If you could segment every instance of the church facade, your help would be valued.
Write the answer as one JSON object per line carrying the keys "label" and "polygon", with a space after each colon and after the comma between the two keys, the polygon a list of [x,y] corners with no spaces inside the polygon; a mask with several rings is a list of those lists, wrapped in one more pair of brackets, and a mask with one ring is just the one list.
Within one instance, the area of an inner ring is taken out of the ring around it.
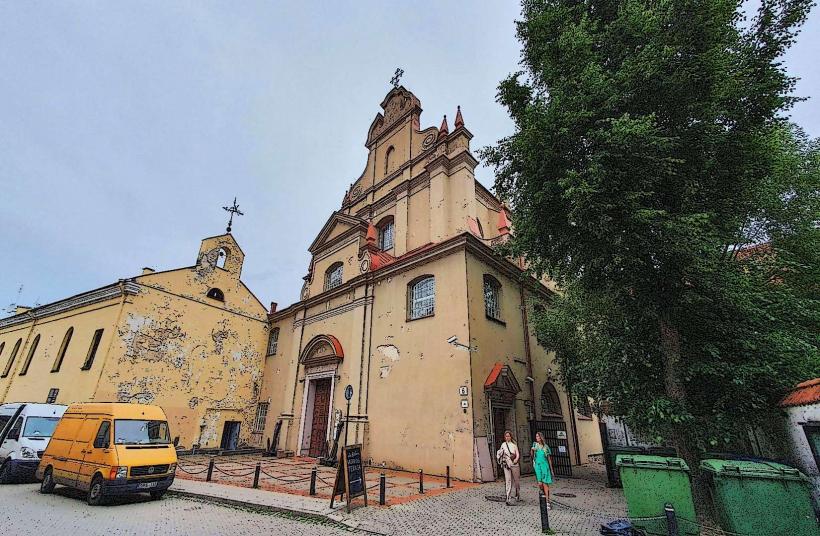
{"label": "church facade", "polygon": [[508,208],[474,178],[476,159],[470,149],[471,136],[459,109],[450,131],[446,116],[440,127],[421,128],[421,102],[401,85],[387,94],[366,135],[367,165],[309,247],[311,257],[298,302],[280,310],[266,309],[240,279],[244,255],[231,233],[204,239],[194,265],[160,272],[145,268],[141,275],[0,319],[0,402],[36,402],[135,401],[162,405],[181,446],[226,449],[273,444],[281,455],[321,457],[329,452],[334,430],[347,413],[346,386],[352,386],[347,433],[349,444],[360,443],[364,460],[386,467],[444,475],[448,466],[454,478],[484,482],[497,478],[494,454],[508,429],[523,448],[525,473],[530,462],[528,446],[537,430],[550,442],[558,475],[602,451],[598,423],[586,401],[576,401],[559,385],[553,357],[538,341],[528,320],[533,307],[547,306],[553,292],[548,282],[527,276],[522,261],[499,256],[495,246],[509,239],[512,232]]}
{"label": "church facade", "polygon": [[231,234],[203,239],[195,265],[159,272],[145,267],[142,274],[56,302],[31,309],[18,308],[17,314],[0,320],[0,402],[45,402],[67,404],[78,402],[137,402],[157,404],[165,409],[174,436],[178,436],[180,446],[217,447],[260,442],[254,422],[261,380],[267,330],[266,310],[240,279],[244,255]]}
{"label": "church facade", "polygon": [[353,386],[347,441],[362,444],[364,459],[387,467],[444,474],[448,465],[454,478],[477,481],[495,480],[494,453],[508,429],[520,444],[528,446],[537,428],[556,441],[555,462],[564,470],[601,451],[598,423],[585,402],[576,405],[557,383],[553,356],[539,344],[527,319],[533,305],[548,302],[553,291],[544,283],[526,275],[520,260],[501,257],[493,247],[509,238],[511,227],[508,209],[473,177],[477,161],[470,150],[470,135],[459,108],[451,132],[446,117],[440,127],[420,128],[421,101],[402,86],[389,91],[367,134],[368,157],[364,171],[345,194],[342,204],[328,219],[309,249],[312,256],[299,302],[268,315],[271,323],[260,402],[266,420],[266,437],[279,425],[278,450],[297,456],[326,455],[335,425],[347,410],[345,386]]}

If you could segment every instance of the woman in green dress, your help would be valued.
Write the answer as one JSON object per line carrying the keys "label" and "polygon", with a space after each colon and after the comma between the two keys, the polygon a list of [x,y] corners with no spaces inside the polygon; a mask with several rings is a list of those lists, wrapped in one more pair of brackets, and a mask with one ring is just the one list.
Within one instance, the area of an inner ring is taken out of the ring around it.
{"label": "woman in green dress", "polygon": [[545,442],[540,432],[537,432],[531,449],[535,472],[539,491],[543,491],[547,501],[548,508],[551,508],[549,484],[552,484],[552,472],[551,451],[549,447]]}

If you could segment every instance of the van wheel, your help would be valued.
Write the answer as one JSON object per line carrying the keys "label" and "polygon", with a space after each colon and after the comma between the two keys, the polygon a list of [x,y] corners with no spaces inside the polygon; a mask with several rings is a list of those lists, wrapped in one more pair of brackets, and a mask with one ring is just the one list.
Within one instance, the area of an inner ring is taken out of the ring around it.
{"label": "van wheel", "polygon": [[12,477],[10,468],[8,463],[4,462],[0,467],[0,484],[8,484],[12,483]]}
{"label": "van wheel", "polygon": [[152,500],[161,500],[165,494],[167,490],[163,490],[159,491],[154,491],[150,492],[150,496]]}
{"label": "van wheel", "polygon": [[101,476],[97,474],[93,479],[88,492],[87,503],[92,506],[98,506],[104,504],[105,500],[103,489],[103,480]]}
{"label": "van wheel", "polygon": [[53,492],[55,488],[56,484],[53,478],[53,470],[50,465],[45,471],[42,483],[41,481],[40,492],[43,494],[49,494]]}

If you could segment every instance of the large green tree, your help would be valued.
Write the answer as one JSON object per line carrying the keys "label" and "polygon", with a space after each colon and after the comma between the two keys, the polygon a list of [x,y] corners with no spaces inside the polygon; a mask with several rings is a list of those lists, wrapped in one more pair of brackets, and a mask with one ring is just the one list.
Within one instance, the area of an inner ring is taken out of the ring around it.
{"label": "large green tree", "polygon": [[816,143],[785,121],[795,85],[780,62],[813,4],[808,0],[764,1],[752,16],[743,16],[743,3],[736,0],[585,1],[575,0],[526,0],[518,27],[524,69],[500,83],[499,99],[513,118],[516,132],[483,152],[485,159],[497,169],[496,192],[512,205],[515,234],[508,253],[525,256],[534,272],[547,274],[559,283],[563,292],[536,319],[541,338],[557,350],[564,379],[576,392],[605,402],[645,434],[674,443],[691,465],[704,450],[738,447],[749,427],[767,417],[785,391],[796,382],[818,374],[820,333],[818,207],[820,159]]}

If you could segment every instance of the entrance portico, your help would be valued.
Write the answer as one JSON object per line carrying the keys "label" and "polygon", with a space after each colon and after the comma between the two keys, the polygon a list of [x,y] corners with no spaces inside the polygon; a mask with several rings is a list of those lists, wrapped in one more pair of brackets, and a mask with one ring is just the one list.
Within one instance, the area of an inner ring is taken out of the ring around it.
{"label": "entrance portico", "polygon": [[319,457],[326,454],[332,427],[333,401],[338,367],[344,356],[343,349],[337,338],[331,335],[320,335],[311,340],[305,348],[299,360],[305,371],[302,410],[299,435],[299,456]]}

